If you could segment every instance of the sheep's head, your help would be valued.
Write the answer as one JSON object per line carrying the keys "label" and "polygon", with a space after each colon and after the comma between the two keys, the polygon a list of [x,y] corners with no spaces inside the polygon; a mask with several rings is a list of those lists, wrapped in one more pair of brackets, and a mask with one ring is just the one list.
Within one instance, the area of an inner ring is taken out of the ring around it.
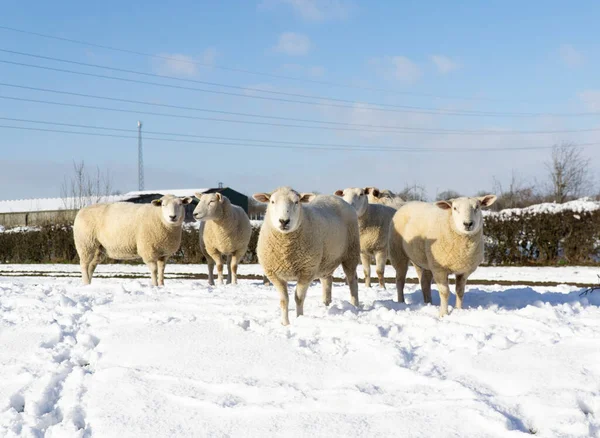
{"label": "sheep's head", "polygon": [[194,218],[198,221],[219,219],[222,214],[222,209],[224,198],[220,193],[203,194],[197,193],[195,195],[199,200],[199,201],[193,213]]}
{"label": "sheep's head", "polygon": [[166,195],[158,199],[152,200],[152,205],[162,209],[162,214],[161,216],[164,223],[171,226],[182,224],[185,217],[185,209],[184,205],[191,203],[194,198],[188,197],[182,197],[182,198],[171,195]]}
{"label": "sheep's head", "polygon": [[473,235],[479,232],[483,226],[483,219],[481,209],[492,205],[496,200],[496,195],[486,195],[481,197],[463,197],[452,199],[445,201],[440,201],[436,202],[436,206],[444,210],[450,210],[451,212],[455,230],[460,234],[467,235]]}
{"label": "sheep's head", "polygon": [[371,189],[373,188],[367,188],[363,189],[359,188],[348,188],[341,190],[337,190],[334,194],[341,197],[349,204],[354,208],[360,218],[366,212],[368,205],[367,190]]}
{"label": "sheep's head", "polygon": [[310,193],[299,193],[288,187],[282,187],[271,193],[258,193],[253,195],[253,198],[259,202],[268,203],[265,220],[268,220],[274,229],[282,233],[289,233],[295,231],[300,226],[302,218],[302,203],[310,202],[317,195]]}

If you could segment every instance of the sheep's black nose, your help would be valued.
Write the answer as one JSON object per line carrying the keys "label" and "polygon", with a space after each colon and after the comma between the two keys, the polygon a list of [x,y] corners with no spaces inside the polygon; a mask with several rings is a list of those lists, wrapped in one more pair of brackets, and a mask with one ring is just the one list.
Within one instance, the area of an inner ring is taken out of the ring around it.
{"label": "sheep's black nose", "polygon": [[287,227],[285,226],[289,225],[290,221],[289,219],[280,219],[279,221],[282,227]]}
{"label": "sheep's black nose", "polygon": [[175,221],[177,217],[176,215],[171,215],[169,216],[172,221]]}
{"label": "sheep's black nose", "polygon": [[465,222],[462,224],[466,227],[465,228],[469,229],[473,226],[473,222],[472,221],[470,222]]}

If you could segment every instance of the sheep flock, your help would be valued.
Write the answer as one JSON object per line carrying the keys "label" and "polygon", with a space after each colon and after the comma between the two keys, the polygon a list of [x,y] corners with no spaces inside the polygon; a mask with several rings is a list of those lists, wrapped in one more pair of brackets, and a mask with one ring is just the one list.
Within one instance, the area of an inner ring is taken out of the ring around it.
{"label": "sheep flock", "polygon": [[[425,303],[431,303],[431,285],[434,280],[440,295],[439,317],[448,315],[449,276],[456,276],[456,308],[461,310],[467,279],[483,261],[484,242],[482,209],[495,203],[496,196],[464,197],[434,203],[406,202],[389,190],[380,190],[374,187],[339,189],[332,195],[301,193],[289,187],[280,187],[272,192],[253,194],[254,200],[268,204],[257,242],[257,256],[265,275],[279,293],[282,325],[288,325],[288,282],[296,282],[294,297],[297,317],[303,315],[304,302],[308,288],[318,278],[322,286],[322,299],[325,306],[330,305],[334,270],[341,266],[345,275],[352,306],[359,307],[357,265],[362,262],[366,288],[371,286],[371,260],[375,260],[379,288],[385,288],[384,270],[388,260],[396,271],[397,301],[404,303],[404,286],[409,263],[416,268]],[[194,202],[194,198],[166,195],[147,204],[120,203],[92,205],[81,209],[75,219],[73,229],[75,244],[79,256],[83,284],[90,284],[96,267],[106,256],[118,260],[140,259],[149,267],[153,286],[163,286],[166,260],[179,250],[185,216],[185,206]],[[219,285],[224,283],[223,260],[227,267],[227,283],[237,284],[237,265],[247,251],[251,235],[250,221],[242,208],[234,205],[221,193],[202,194],[196,193],[197,203],[193,215],[199,223],[199,247],[209,266],[209,285],[215,285],[213,269],[216,264]]]}

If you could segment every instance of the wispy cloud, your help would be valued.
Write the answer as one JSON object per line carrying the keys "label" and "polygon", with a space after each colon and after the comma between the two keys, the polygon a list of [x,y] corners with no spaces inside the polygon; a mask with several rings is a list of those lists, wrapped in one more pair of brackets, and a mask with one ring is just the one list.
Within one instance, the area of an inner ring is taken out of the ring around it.
{"label": "wispy cloud", "polygon": [[600,90],[586,90],[578,94],[581,101],[585,104],[586,108],[590,111],[600,111]]}
{"label": "wispy cloud", "polygon": [[258,7],[272,7],[280,4],[289,6],[297,16],[305,20],[310,21],[343,20],[348,18],[355,6],[353,2],[346,0],[263,0]]}
{"label": "wispy cloud", "polygon": [[190,77],[197,76],[202,68],[209,68],[214,66],[218,51],[214,48],[206,48],[200,57],[195,57],[187,55],[175,53],[159,53],[160,58],[154,64],[154,70],[159,74],[166,75]]}
{"label": "wispy cloud", "polygon": [[570,44],[562,44],[559,48],[559,55],[564,64],[569,67],[574,68],[582,66],[585,62],[585,58],[583,54]]}
{"label": "wispy cloud", "polygon": [[273,49],[277,52],[286,54],[292,56],[299,56],[306,55],[309,51],[311,47],[310,39],[305,35],[292,32],[285,32],[280,35],[277,45]]}
{"label": "wispy cloud", "polygon": [[374,67],[379,75],[388,79],[394,79],[406,83],[414,83],[421,77],[422,73],[419,66],[408,58],[403,56],[385,56],[378,58],[373,58],[369,60],[369,64]]}
{"label": "wispy cloud", "polygon": [[460,68],[460,65],[455,61],[449,57],[442,55],[430,55],[430,59],[434,64],[440,73],[445,74],[449,73],[456,70]]}

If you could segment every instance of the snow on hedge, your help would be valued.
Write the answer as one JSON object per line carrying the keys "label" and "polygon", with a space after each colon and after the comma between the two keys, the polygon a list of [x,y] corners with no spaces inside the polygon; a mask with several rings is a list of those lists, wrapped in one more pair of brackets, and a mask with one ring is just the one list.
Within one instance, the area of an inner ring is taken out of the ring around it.
{"label": "snow on hedge", "polygon": [[488,216],[505,218],[527,214],[535,215],[542,214],[555,214],[565,212],[581,213],[588,212],[592,212],[600,209],[600,202],[592,200],[591,198],[586,197],[583,198],[563,203],[542,203],[523,208],[517,208],[505,209],[498,212],[484,211],[484,216]]}

